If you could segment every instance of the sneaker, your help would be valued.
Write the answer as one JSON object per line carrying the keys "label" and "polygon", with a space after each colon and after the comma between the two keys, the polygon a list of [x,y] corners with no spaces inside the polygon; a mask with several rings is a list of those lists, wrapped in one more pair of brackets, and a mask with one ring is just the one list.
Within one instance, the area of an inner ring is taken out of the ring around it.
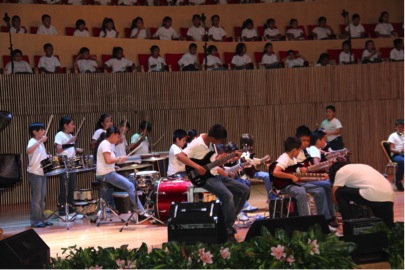
{"label": "sneaker", "polygon": [[400,183],[395,183],[395,185],[398,191],[404,191],[404,187],[403,187],[402,183],[398,182]]}
{"label": "sneaker", "polygon": [[150,213],[149,215],[145,210],[145,212],[139,213],[139,215],[145,217],[146,218],[150,217]]}
{"label": "sneaker", "polygon": [[32,225],[32,227],[37,228],[42,228],[46,227],[46,224],[42,222],[37,223],[36,225]]}
{"label": "sneaker", "polygon": [[249,217],[242,211],[238,214],[237,219],[240,221],[248,221],[249,219]]}
{"label": "sneaker", "polygon": [[328,225],[334,228],[340,227],[339,226],[339,225],[336,221],[336,219],[331,219],[329,220],[328,221]]}
{"label": "sneaker", "polygon": [[258,210],[258,207],[252,206],[249,204],[241,210],[244,212],[253,212]]}
{"label": "sneaker", "polygon": [[329,225],[328,226],[330,231],[332,232],[336,232],[337,230],[338,229]]}

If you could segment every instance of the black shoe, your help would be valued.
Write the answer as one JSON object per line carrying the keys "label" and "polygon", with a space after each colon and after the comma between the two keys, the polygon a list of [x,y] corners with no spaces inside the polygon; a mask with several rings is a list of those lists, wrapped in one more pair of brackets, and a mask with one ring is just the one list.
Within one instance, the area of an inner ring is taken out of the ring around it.
{"label": "black shoe", "polygon": [[65,210],[60,210],[59,212],[59,216],[65,216],[66,214]]}
{"label": "black shoe", "polygon": [[37,228],[42,228],[46,227],[46,224],[42,222],[37,223],[36,225],[32,225],[32,227]]}
{"label": "black shoe", "polygon": [[53,226],[54,224],[50,222],[46,221],[43,223],[47,226]]}
{"label": "black shoe", "polygon": [[395,183],[395,185],[398,191],[404,191],[404,187],[403,187],[402,183],[398,182],[400,183]]}

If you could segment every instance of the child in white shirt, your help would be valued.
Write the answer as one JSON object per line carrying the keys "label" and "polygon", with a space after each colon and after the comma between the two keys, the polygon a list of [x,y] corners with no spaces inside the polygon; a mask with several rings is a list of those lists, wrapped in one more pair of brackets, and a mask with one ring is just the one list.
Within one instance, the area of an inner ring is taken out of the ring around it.
{"label": "child in white shirt", "polygon": [[127,72],[129,67],[133,70],[136,68],[135,63],[130,60],[124,57],[123,51],[123,47],[114,47],[112,53],[112,58],[110,59],[104,63],[104,68],[107,69],[111,69],[113,73],[118,73]]}
{"label": "child in white shirt", "polygon": [[376,26],[374,30],[377,37],[392,37],[397,35],[397,34],[395,31],[394,33],[394,29],[391,23],[389,23],[389,16],[388,12],[385,11],[380,13],[379,22]]}
{"label": "child in white shirt", "polygon": [[199,70],[198,64],[196,63],[197,59],[197,54],[196,56],[197,50],[197,46],[195,43],[191,43],[189,46],[189,52],[183,55],[178,62],[179,65],[182,71],[194,71]]}
{"label": "child in white shirt", "polygon": [[221,61],[217,55],[217,50],[216,46],[212,45],[210,45],[207,49],[207,54],[208,52],[207,59],[207,63],[205,59],[203,61],[203,66],[206,67],[206,70],[226,70]]}
{"label": "child in white shirt", "polygon": [[41,73],[47,73],[45,74],[53,73],[57,73],[58,69],[61,67],[61,63],[60,63],[58,58],[53,55],[53,51],[54,51],[52,44],[48,43],[46,43],[43,47],[45,54],[45,55],[40,58],[38,64],[38,68],[40,69]]}
{"label": "child in white shirt", "polygon": [[13,70],[11,61],[6,64],[5,68],[5,74],[33,74],[33,72],[31,66],[26,61],[22,60],[23,55],[21,50],[17,49],[16,49],[12,51],[12,56],[14,68]]}
{"label": "child in white shirt", "polygon": [[151,55],[148,60],[148,71],[151,72],[160,72],[165,71],[167,70],[167,66],[165,61],[160,55],[160,49],[157,45],[153,45],[150,49],[151,53]]}
{"label": "child in white shirt", "polygon": [[289,40],[303,40],[305,39],[303,30],[299,28],[298,27],[298,23],[297,19],[291,19],[290,22],[290,27],[287,31],[286,34]]}
{"label": "child in white shirt", "polygon": [[345,27],[345,33],[348,37],[349,33],[349,26],[350,28],[350,37],[353,38],[363,38],[366,36],[365,33],[365,29],[363,25],[361,24],[360,23],[360,18],[359,14],[353,14],[352,19],[352,23],[348,26]]}
{"label": "child in white shirt", "polygon": [[322,53],[319,58],[317,64],[314,66],[319,67],[324,66],[328,66],[330,65],[329,60],[329,55],[326,53]]}
{"label": "child in white shirt", "polygon": [[12,18],[12,27],[10,28],[10,32],[12,33],[23,34],[27,33],[27,29],[25,27],[21,26],[21,20],[19,16],[15,15]]}
{"label": "child in white shirt", "polygon": [[102,65],[101,61],[99,61],[95,55],[90,55],[90,52],[88,48],[84,47],[82,47],[79,52],[74,64],[74,67],[77,68],[80,73],[95,73],[99,71],[97,69],[102,67]]}
{"label": "child in white shirt", "polygon": [[273,50],[273,48],[272,43],[266,43],[264,48],[264,52],[262,57],[261,64],[267,69],[274,68],[278,68],[282,67],[279,62],[277,57]]}
{"label": "child in white shirt", "polygon": [[290,68],[297,67],[304,67],[304,59],[300,58],[298,52],[297,54],[294,50],[290,50],[287,52],[287,56],[282,61],[286,66]]}
{"label": "child in white shirt", "polygon": [[118,38],[119,33],[120,32],[116,31],[114,22],[112,18],[104,18],[102,25],[102,28],[100,32],[99,37],[114,38]]}
{"label": "child in white shirt", "polygon": [[209,29],[208,34],[210,40],[213,41],[225,41],[226,37],[227,34],[223,28],[219,26],[220,18],[218,15],[214,15],[211,17],[212,25]]}
{"label": "child in white shirt", "polygon": [[150,39],[150,33],[149,29],[145,28],[143,18],[139,17],[136,17],[132,22],[131,28],[132,30],[130,36],[130,38],[141,39]]}
{"label": "child in white shirt", "polygon": [[253,64],[250,58],[246,53],[246,45],[243,43],[238,43],[236,47],[235,54],[232,59],[231,64],[232,65],[232,69],[240,70],[245,69],[253,69]]}
{"label": "child in white shirt", "polygon": [[39,26],[37,30],[37,34],[50,35],[57,35],[58,33],[55,27],[51,25],[51,16],[47,14],[43,14],[45,15],[42,15],[42,22],[43,24]]}
{"label": "child in white shirt", "polygon": [[365,44],[365,49],[362,54],[362,63],[376,63],[381,62],[380,54],[378,50],[376,49],[373,41],[371,40],[367,40]]}
{"label": "child in white shirt", "polygon": [[275,24],[275,20],[271,18],[269,18],[266,23],[264,27],[265,28],[264,32],[264,36],[266,40],[278,40],[282,39],[282,35],[280,33]]}
{"label": "child in white shirt", "polygon": [[350,44],[347,40],[342,43],[342,51],[339,55],[339,64],[343,65],[347,64],[351,64],[355,62],[353,53],[350,52]]}
{"label": "child in white shirt", "polygon": [[260,38],[257,33],[257,32],[254,28],[254,24],[252,19],[247,19],[247,20],[243,22],[241,37],[242,41],[259,41],[260,39]]}
{"label": "child in white shirt", "polygon": [[333,34],[334,36],[334,33],[332,29],[329,25],[326,24],[327,20],[326,18],[322,16],[323,17],[319,17],[318,22],[318,26],[313,29],[311,34],[315,40],[319,40],[330,39]]}
{"label": "child in white shirt", "polygon": [[76,22],[76,29],[73,34],[73,36],[84,37],[88,37],[90,36],[88,31],[86,29],[86,24],[84,20],[82,19],[78,19]]}
{"label": "child in white shirt", "polygon": [[174,131],[173,136],[173,143],[169,151],[169,160],[168,169],[167,173],[168,177],[175,177],[179,176],[180,177],[185,176],[185,164],[181,162],[177,159],[177,156],[184,150],[182,149],[186,143],[187,135],[186,131],[182,129],[178,129]]}
{"label": "child in white shirt", "polygon": [[397,62],[404,61],[403,40],[402,42],[402,39],[395,39],[393,43],[394,43],[394,47],[391,51],[390,54],[390,61]]}
{"label": "child in white shirt", "polygon": [[161,40],[177,40],[179,36],[178,35],[176,31],[171,27],[172,23],[172,18],[167,16],[163,19],[162,25],[163,26],[159,27],[155,34],[154,33],[153,38],[157,38]]}
{"label": "child in white shirt", "polygon": [[201,24],[201,19],[200,15],[196,14],[194,14],[192,19],[193,25],[188,30],[186,34],[188,40],[197,41],[204,41],[205,35],[205,30],[203,26]]}

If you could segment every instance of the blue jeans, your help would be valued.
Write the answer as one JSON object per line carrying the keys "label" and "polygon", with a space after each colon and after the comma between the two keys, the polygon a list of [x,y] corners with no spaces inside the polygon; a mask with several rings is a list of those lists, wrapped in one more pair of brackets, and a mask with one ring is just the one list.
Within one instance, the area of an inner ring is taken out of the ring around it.
{"label": "blue jeans", "polygon": [[30,173],[27,172],[27,177],[30,184],[31,192],[30,218],[30,222],[32,226],[36,226],[38,223],[43,222],[46,218],[44,214],[45,207],[46,187],[46,177]]}
{"label": "blue jeans", "polygon": [[326,200],[326,195],[324,189],[309,183],[306,183],[301,185],[289,185],[281,190],[284,192],[291,195],[297,200],[297,204],[298,212],[300,216],[306,216],[311,214],[308,205],[307,193],[313,196],[315,203],[318,215],[324,215],[326,220],[331,219]]}
{"label": "blue jeans", "polygon": [[256,178],[257,178],[263,181],[265,185],[266,191],[269,199],[271,199],[271,191],[272,189],[271,184],[270,177],[268,172],[258,171],[254,173],[253,177]]}
{"label": "blue jeans", "polygon": [[[74,193],[76,186],[76,173],[69,173],[69,177],[67,183],[68,197],[68,204],[70,204],[73,208],[74,206]],[[66,173],[62,173],[59,177],[60,181],[60,192],[58,198],[58,204],[61,205],[65,205],[66,201],[66,187],[65,185]]]}
{"label": "blue jeans", "polygon": [[328,180],[320,181],[314,181],[308,182],[306,183],[312,184],[316,186],[322,187],[324,189],[329,212],[331,216],[336,216],[335,210],[335,206],[332,202],[331,197],[331,192],[332,186],[329,179]]}
{"label": "blue jeans", "polygon": [[141,213],[145,211],[139,199],[135,194],[135,187],[133,183],[123,176],[115,172],[112,172],[105,175],[100,175],[96,176],[97,180],[100,181],[104,181],[114,186],[124,190],[127,192],[130,200],[135,209]]}
{"label": "blue jeans", "polygon": [[404,158],[403,154],[397,154],[399,155],[394,155],[392,158],[393,161],[397,163],[397,167],[395,183],[400,183],[404,174]]}
{"label": "blue jeans", "polygon": [[249,194],[250,190],[247,186],[231,178],[220,175],[208,178],[203,188],[211,192],[221,201],[222,205],[222,210],[226,227],[228,231],[232,230],[235,220],[236,216],[242,209],[246,201]]}

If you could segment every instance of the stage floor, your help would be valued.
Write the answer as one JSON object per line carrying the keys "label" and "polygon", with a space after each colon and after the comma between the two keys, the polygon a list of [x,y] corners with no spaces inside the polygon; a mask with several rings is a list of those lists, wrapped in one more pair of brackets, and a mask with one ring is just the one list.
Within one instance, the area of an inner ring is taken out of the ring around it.
{"label": "stage floor", "polygon": [[[35,228],[35,230],[50,248],[51,257],[58,255],[62,256],[62,248],[76,245],[83,248],[92,246],[111,247],[119,247],[128,243],[130,249],[138,247],[144,242],[151,248],[160,247],[162,243],[167,241],[167,225],[158,225],[147,222],[141,225],[136,225],[132,222],[120,232],[123,223],[118,220],[105,224],[102,224],[98,227],[87,218],[83,218],[69,223],[69,230],[67,230],[67,223],[56,219],[49,220],[55,225],[44,228]],[[31,228],[29,222],[29,204],[21,205],[2,205],[0,208],[0,226],[4,232],[0,239],[3,239],[27,230]],[[251,190],[250,204],[259,207],[258,211],[248,214],[252,222],[257,215],[268,215],[268,206],[266,202],[265,189],[263,184],[254,184]],[[395,192],[395,198],[394,211],[395,221],[404,221],[404,192]],[[248,228],[237,229],[236,240],[243,241],[248,230]],[[51,207],[56,204],[48,202],[47,209],[54,210]],[[129,216],[123,213],[122,217],[125,219]],[[342,228],[338,228],[338,233],[342,232]]]}

